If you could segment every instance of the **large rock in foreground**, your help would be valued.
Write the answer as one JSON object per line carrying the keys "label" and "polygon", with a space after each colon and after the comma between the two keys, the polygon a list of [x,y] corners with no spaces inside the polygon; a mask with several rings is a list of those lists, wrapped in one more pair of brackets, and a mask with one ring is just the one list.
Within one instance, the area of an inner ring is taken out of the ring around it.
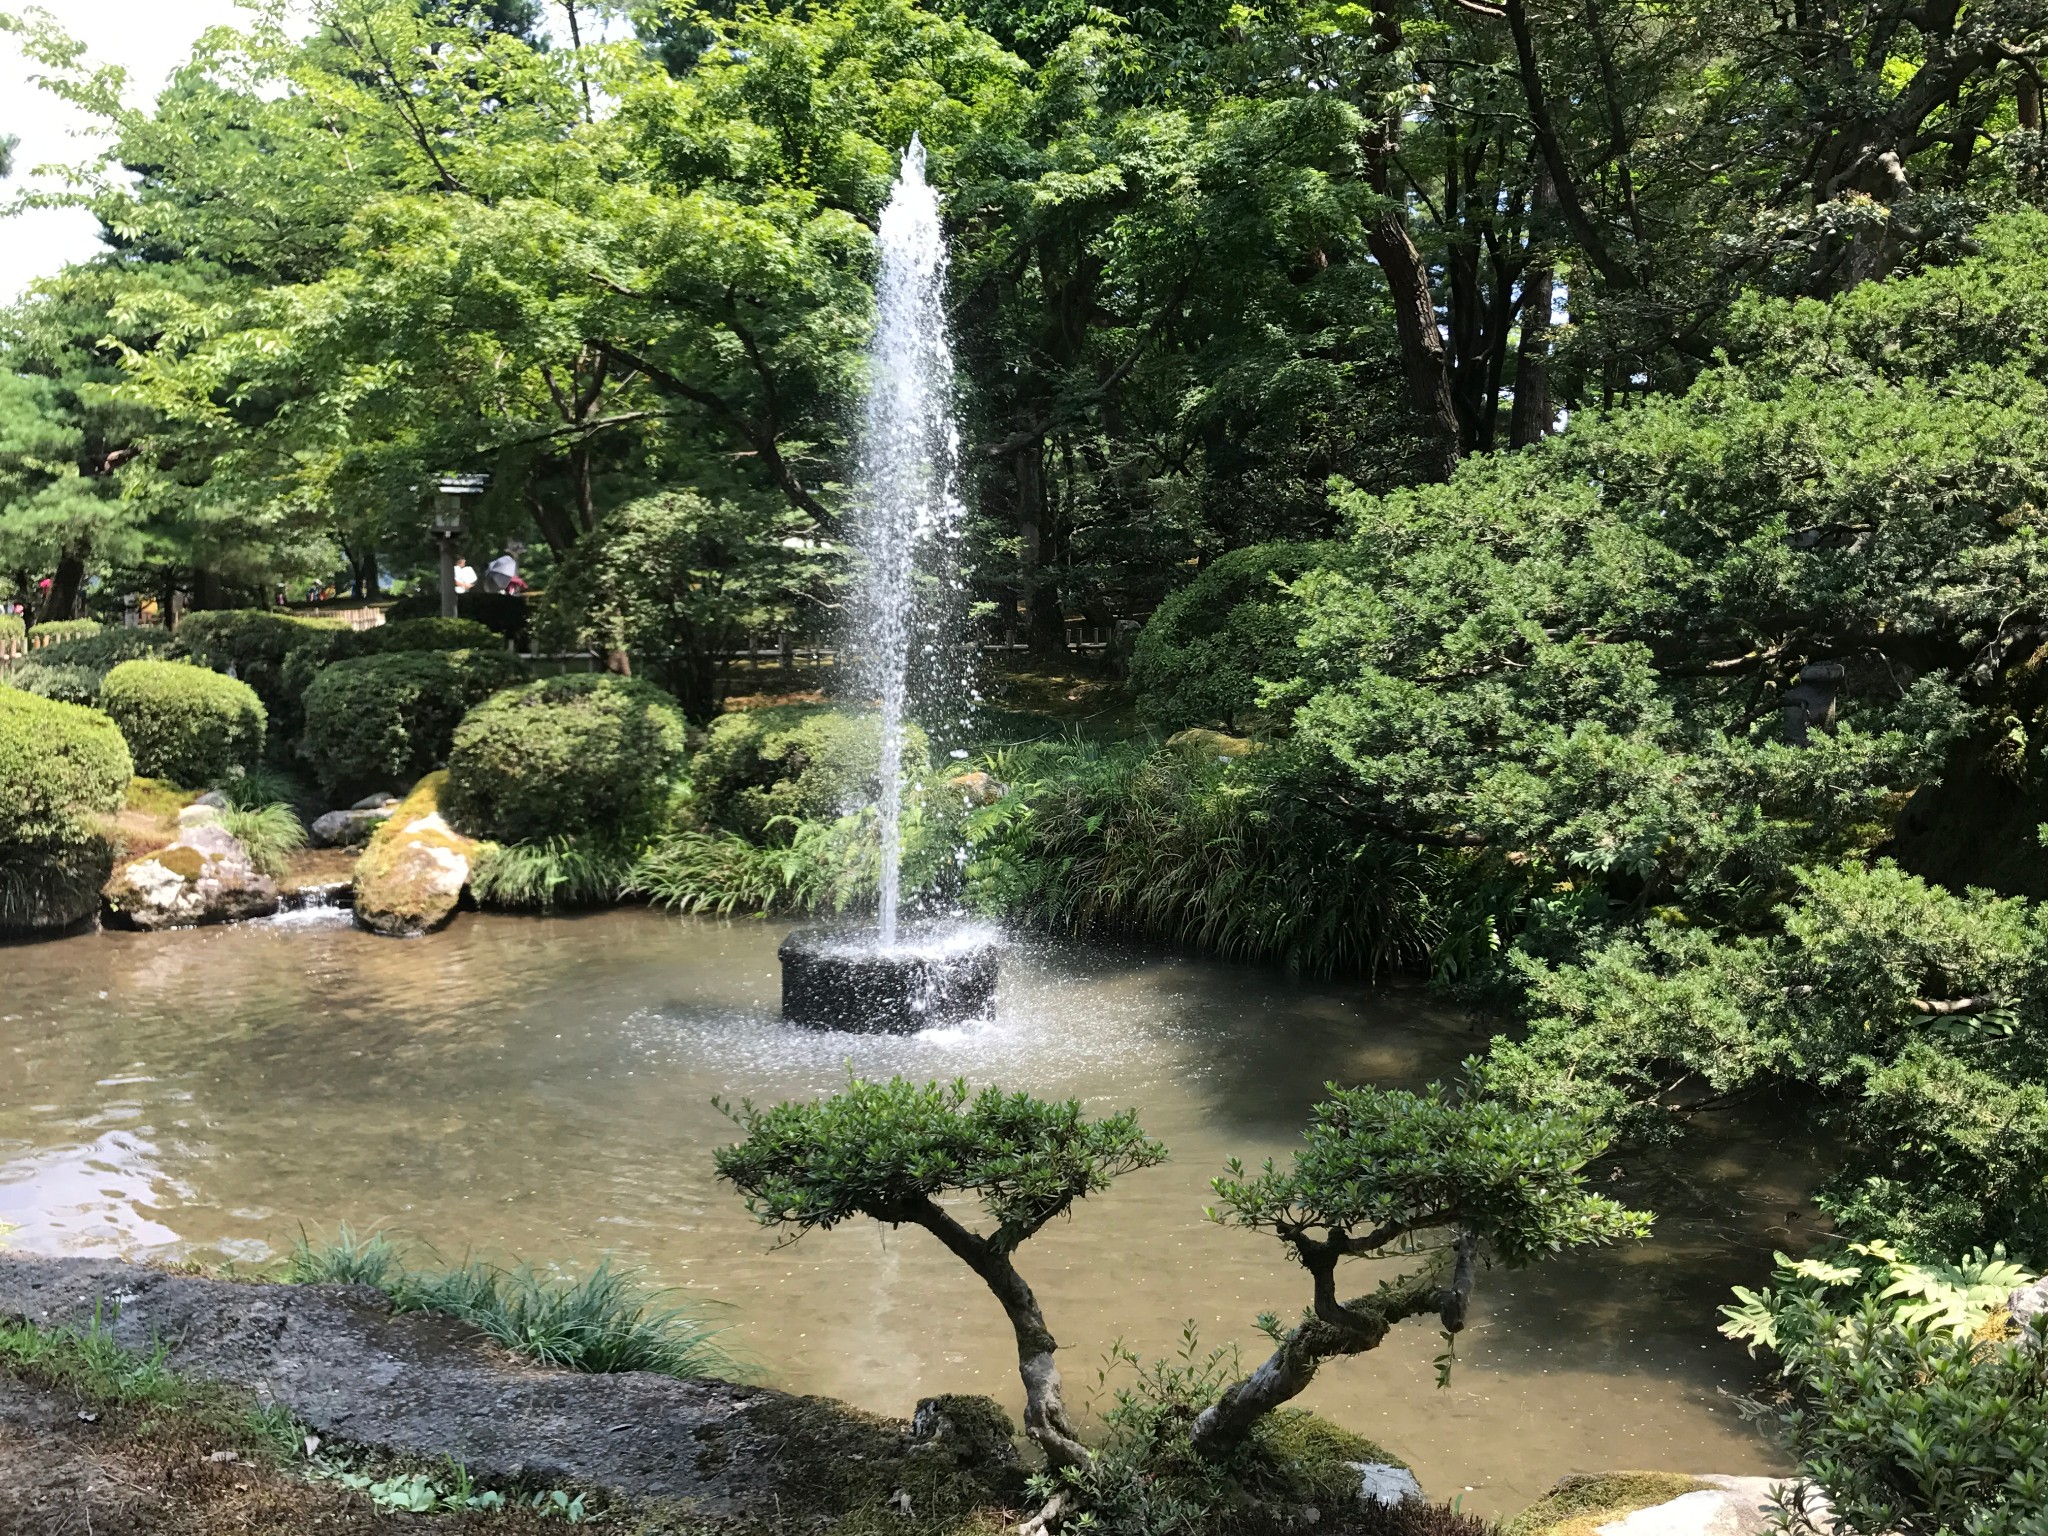
{"label": "large rock in foreground", "polygon": [[939,1501],[1002,1505],[1022,1493],[1006,1419],[986,1398],[935,1399],[920,1406],[917,1428],[831,1402],[713,1380],[685,1381],[648,1373],[581,1375],[508,1355],[465,1324],[430,1313],[393,1315],[383,1294],[366,1286],[297,1286],[219,1281],[104,1260],[0,1257],[0,1317],[84,1328],[108,1320],[117,1342],[144,1355],[162,1346],[172,1370],[227,1383],[281,1406],[324,1439],[413,1455],[431,1464],[452,1456],[482,1484],[598,1488],[635,1500],[683,1500],[695,1515],[795,1531],[814,1529],[851,1508],[872,1505],[879,1519],[896,1489],[910,1490],[920,1512]]}
{"label": "large rock in foreground", "polygon": [[108,921],[114,925],[151,930],[238,921],[267,916],[279,910],[280,896],[276,881],[255,866],[246,847],[221,825],[217,809],[193,805],[180,812],[178,836],[167,846],[124,862],[116,869],[103,890]]}
{"label": "large rock in foreground", "polygon": [[474,864],[476,842],[454,831],[440,813],[440,797],[447,778],[445,771],[427,775],[374,831],[355,871],[353,905],[358,926],[390,937],[417,937],[445,925],[456,912]]}

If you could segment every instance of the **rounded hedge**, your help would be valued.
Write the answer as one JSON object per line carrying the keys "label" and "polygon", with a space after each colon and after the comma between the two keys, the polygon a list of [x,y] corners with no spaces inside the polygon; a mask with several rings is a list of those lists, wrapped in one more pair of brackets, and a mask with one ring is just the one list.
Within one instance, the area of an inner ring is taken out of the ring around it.
{"label": "rounded hedge", "polygon": [[326,791],[380,789],[399,793],[446,759],[458,726],[472,707],[524,678],[526,670],[517,657],[500,648],[444,651],[400,651],[335,662],[321,670],[304,691],[302,751]]}
{"label": "rounded hedge", "polygon": [[0,688],[0,845],[72,842],[85,835],[92,817],[119,811],[133,770],[129,748],[112,720],[102,712]]}
{"label": "rounded hedge", "polygon": [[48,698],[85,705],[94,705],[107,672],[123,661],[160,655],[171,643],[171,634],[160,626],[107,627],[95,633],[50,645],[31,653],[8,678],[15,687]]}
{"label": "rounded hedge", "polygon": [[575,675],[543,679],[492,698],[471,711],[456,731],[444,804],[452,821],[465,832],[505,843],[587,835],[627,843],[657,830],[686,771],[686,728],[682,712],[670,696],[644,682],[606,675]]}
{"label": "rounded hedge", "polygon": [[195,788],[215,784],[258,761],[264,746],[267,718],[263,703],[249,684],[184,662],[140,659],[121,663],[108,672],[100,692],[100,707],[111,717],[128,743],[138,773]]}
{"label": "rounded hedge", "polygon": [[1161,602],[1139,635],[1132,653],[1130,683],[1141,711],[1152,723],[1171,730],[1215,724],[1235,730],[1257,711],[1260,679],[1292,677],[1299,667],[1296,639],[1301,626],[1301,606],[1283,586],[1339,557],[1339,547],[1328,543],[1280,542],[1237,549],[1217,558],[1187,585]]}
{"label": "rounded hedge", "polygon": [[388,622],[362,630],[341,629],[306,639],[286,655],[281,670],[283,691],[294,697],[302,696],[322,668],[334,663],[374,655],[407,652],[504,649],[503,639],[488,627],[468,620],[433,617]]}
{"label": "rounded hedge", "polygon": [[[692,789],[709,818],[757,840],[784,841],[774,823],[783,816],[809,821],[829,820],[877,799],[880,756],[880,722],[875,714],[846,712],[824,706],[778,706],[727,713],[714,722],[691,770]],[[929,747],[924,731],[912,724],[905,743],[904,775],[914,780],[929,772]]]}

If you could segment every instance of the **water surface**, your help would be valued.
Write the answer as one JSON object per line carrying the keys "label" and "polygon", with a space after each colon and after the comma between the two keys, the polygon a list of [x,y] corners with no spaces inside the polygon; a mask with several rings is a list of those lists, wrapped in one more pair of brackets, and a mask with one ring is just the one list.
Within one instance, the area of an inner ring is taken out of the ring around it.
{"label": "water surface", "polygon": [[[1483,1030],[1414,989],[1302,984],[1262,969],[1077,948],[1026,949],[1007,966],[996,1022],[908,1038],[807,1034],[776,1019],[778,925],[680,919],[632,909],[567,920],[464,916],[448,932],[408,943],[359,934],[331,915],[170,934],[101,934],[0,950],[0,1215],[18,1249],[265,1262],[304,1229],[382,1225],[440,1248],[585,1263],[607,1250],[724,1312],[736,1343],[773,1383],[900,1414],[935,1391],[988,1391],[1018,1409],[1014,1348],[995,1302],[924,1233],[859,1224],[779,1248],[711,1178],[709,1149],[733,1137],[712,1096],[763,1100],[828,1093],[851,1072],[964,1078],[1139,1111],[1174,1161],[1126,1179],[1032,1241],[1020,1258],[1062,1343],[1070,1398],[1085,1402],[1112,1341],[1164,1354],[1193,1319],[1206,1343],[1239,1342],[1253,1359],[1260,1311],[1293,1315],[1306,1300],[1305,1278],[1270,1240],[1204,1222],[1207,1182],[1226,1157],[1285,1154],[1324,1080],[1419,1084],[1485,1044]],[[1410,1459],[1430,1492],[1484,1512],[1514,1511],[1568,1472],[1634,1467],[1768,1473],[1780,1465],[1721,1395],[1752,1380],[1745,1356],[1713,1333],[1714,1307],[1803,1235],[1808,1176],[1797,1149],[1752,1132],[1695,1144],[1682,1168],[1632,1169],[1617,1189],[1663,1213],[1653,1242],[1484,1277],[1450,1388],[1434,1388],[1435,1331],[1411,1322],[1375,1354],[1329,1365],[1304,1400]]]}

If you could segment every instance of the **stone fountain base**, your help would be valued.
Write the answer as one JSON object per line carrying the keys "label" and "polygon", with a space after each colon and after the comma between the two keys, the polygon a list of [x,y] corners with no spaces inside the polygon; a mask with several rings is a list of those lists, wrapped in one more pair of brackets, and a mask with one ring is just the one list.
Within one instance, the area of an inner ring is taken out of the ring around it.
{"label": "stone fountain base", "polygon": [[995,931],[977,927],[955,926],[910,932],[885,951],[870,931],[813,928],[793,931],[780,946],[784,1019],[809,1026],[848,1031],[909,1033],[993,1016],[1000,941]]}

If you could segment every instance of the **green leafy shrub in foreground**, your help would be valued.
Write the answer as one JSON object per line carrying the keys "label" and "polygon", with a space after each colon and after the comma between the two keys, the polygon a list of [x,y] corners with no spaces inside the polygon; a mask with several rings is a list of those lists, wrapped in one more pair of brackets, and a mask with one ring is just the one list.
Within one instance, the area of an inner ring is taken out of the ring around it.
{"label": "green leafy shrub in foreground", "polygon": [[336,662],[320,671],[304,694],[302,751],[319,782],[328,792],[385,789],[397,793],[445,761],[462,719],[474,706],[525,677],[520,659],[501,649],[445,651],[401,651]]}
{"label": "green leafy shrub in foreground", "polygon": [[157,626],[119,626],[51,645],[35,652],[6,677],[15,687],[49,698],[87,705],[95,704],[106,673],[122,661],[160,655],[171,643],[169,631]]}
{"label": "green leafy shrub in foreground", "polygon": [[1131,654],[1130,684],[1143,716],[1167,730],[1221,723],[1225,729],[1237,729],[1258,711],[1260,679],[1286,680],[1297,673],[1300,663],[1296,640],[1304,619],[1303,605],[1288,592],[1286,585],[1314,568],[1334,563],[1341,551],[1336,544],[1283,542],[1236,549],[1216,558],[1188,584],[1161,602],[1140,633]]}
{"label": "green leafy shrub in foreground", "polygon": [[[1884,1244],[1858,1244],[1836,1256],[1795,1262],[1780,1256],[1777,1286],[1760,1293],[1739,1292],[1723,1332],[1775,1353],[1792,1396],[1788,1406],[1752,1405],[1750,1412],[1776,1430],[1797,1459],[1800,1476],[1782,1499],[1784,1527],[1793,1536],[2048,1536],[2048,1326],[2038,1321],[2024,1337],[2005,1313],[2007,1295],[2032,1277],[1998,1253],[1975,1252],[1957,1264],[1915,1264]],[[1802,1508],[1808,1487],[1827,1495],[1834,1520],[1816,1519]]]}
{"label": "green leafy shrub in foreground", "polygon": [[[717,718],[692,764],[692,786],[703,816],[757,842],[788,842],[796,822],[827,822],[876,800],[880,757],[880,717],[817,706],[782,706],[734,712]],[[912,725],[904,748],[904,777],[914,781],[929,773],[929,745],[923,731]]]}
{"label": "green leafy shrub in foreground", "polygon": [[267,714],[255,691],[243,682],[182,662],[139,659],[122,663],[109,671],[101,692],[101,706],[119,728],[133,755],[136,772],[191,787],[205,787],[255,763],[263,751]]}
{"label": "green leafy shrub in foreground", "polygon": [[483,907],[546,910],[603,905],[615,901],[631,887],[635,862],[624,850],[600,840],[558,837],[513,844],[481,843],[469,881],[472,895]]}
{"label": "green leafy shrub in foreground", "polygon": [[294,1283],[367,1284],[387,1293],[396,1311],[434,1311],[453,1315],[477,1327],[504,1346],[554,1364],[585,1372],[651,1371],[685,1379],[715,1375],[729,1380],[743,1373],[717,1341],[719,1332],[684,1308],[658,1306],[660,1295],[603,1260],[581,1278],[543,1274],[524,1262],[503,1268],[472,1259],[451,1269],[414,1269],[401,1249],[380,1233],[361,1237],[344,1225],[333,1242],[316,1244],[302,1236],[286,1264],[286,1278]]}
{"label": "green leafy shrub in foreground", "polygon": [[451,820],[469,834],[505,843],[587,837],[629,847],[646,839],[659,827],[685,777],[686,733],[682,713],[665,693],[637,680],[603,675],[549,677],[497,695],[471,710],[457,729],[449,758],[447,808]]}
{"label": "green leafy shrub in foreground", "polygon": [[129,749],[112,721],[99,712],[0,688],[0,932],[32,932],[69,926],[93,912],[112,863],[112,848],[98,820],[119,810],[133,769]]}

